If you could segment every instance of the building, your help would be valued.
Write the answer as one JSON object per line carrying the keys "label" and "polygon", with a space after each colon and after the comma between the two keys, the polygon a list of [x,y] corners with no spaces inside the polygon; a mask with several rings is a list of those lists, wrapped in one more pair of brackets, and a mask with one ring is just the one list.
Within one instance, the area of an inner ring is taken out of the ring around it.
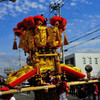
{"label": "building", "polygon": [[94,68],[93,69],[91,73],[91,76],[95,77],[100,76],[100,53],[75,53],[65,56],[65,64],[72,64],[77,67],[78,67],[82,70],[84,74],[86,74],[85,67],[86,65],[90,65]]}
{"label": "building", "polygon": [[13,71],[12,68],[4,68],[4,72],[7,76],[8,75]]}

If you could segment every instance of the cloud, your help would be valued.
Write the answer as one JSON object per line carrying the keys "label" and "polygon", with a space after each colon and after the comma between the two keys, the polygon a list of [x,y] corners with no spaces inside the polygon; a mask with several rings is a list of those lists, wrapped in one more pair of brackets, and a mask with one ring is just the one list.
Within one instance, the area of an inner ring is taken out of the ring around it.
{"label": "cloud", "polygon": [[85,0],[81,0],[80,2],[90,5],[94,3],[93,2]]}
{"label": "cloud", "polygon": [[10,15],[14,17],[15,17],[20,14],[23,13],[25,14],[29,12],[30,10],[35,9],[39,11],[39,10],[42,11],[40,10],[45,10],[47,5],[48,5],[48,3],[44,4],[41,4],[41,2],[45,2],[45,0],[39,0],[39,2],[32,2],[27,0],[21,1],[18,0],[14,3],[10,2],[9,1],[7,5],[7,3],[2,3],[2,5],[0,5],[0,19],[3,18],[4,18],[4,16],[9,14]]}
{"label": "cloud", "polygon": [[39,2],[45,2],[45,0],[39,0]]}
{"label": "cloud", "polygon": [[36,2],[32,2],[30,5],[30,7],[34,8],[38,8],[38,3]]}
{"label": "cloud", "polygon": [[14,17],[18,16],[17,15],[16,13],[12,12],[10,15]]}
{"label": "cloud", "polygon": [[7,9],[8,8],[2,7],[0,9],[0,18],[4,18],[2,17],[8,14]]}
{"label": "cloud", "polygon": [[88,18],[94,18],[95,19],[100,18],[100,14],[96,14],[94,15],[88,15]]}
{"label": "cloud", "polygon": [[3,3],[3,4],[0,9],[1,9],[0,12],[0,16],[2,13],[2,17],[4,17],[4,16],[9,14],[10,15],[15,17],[16,15],[14,9],[14,5],[11,3],[5,4],[7,3]]}
{"label": "cloud", "polygon": [[7,53],[0,52],[0,55],[5,55]]}
{"label": "cloud", "polygon": [[15,6],[16,11],[20,12],[24,12],[23,11],[19,6]]}
{"label": "cloud", "polygon": [[[64,49],[68,49],[68,52],[86,52],[84,53],[89,52],[95,52],[100,53],[100,47],[99,49],[100,45],[99,42],[100,44],[100,39],[96,39],[91,41],[90,41],[80,45],[79,44],[84,42],[85,41],[80,41],[74,42],[68,45],[67,48],[65,45]],[[77,45],[77,46],[76,47],[76,45]],[[75,46],[75,47],[74,48],[74,46]],[[89,51],[88,52],[88,50],[89,50]]]}
{"label": "cloud", "polygon": [[85,49],[76,50],[76,52],[81,53],[100,53],[100,49],[88,48],[83,48]]}
{"label": "cloud", "polygon": [[66,31],[71,32],[71,30],[69,29]]}
{"label": "cloud", "polygon": [[28,13],[30,11],[30,7],[26,1],[25,3],[21,5],[21,9],[22,9],[24,14]]}
{"label": "cloud", "polygon": [[[83,16],[81,18],[79,17],[71,19],[73,18],[70,19],[72,20],[68,20],[68,24],[66,26],[66,32],[68,33],[68,37],[69,39],[73,37],[73,39],[76,37],[78,37],[86,34],[95,30],[99,29],[100,23],[100,19],[99,21],[100,17],[100,14],[98,13],[94,15],[94,13],[92,14],[93,13],[89,14],[84,14],[83,12]],[[70,30],[72,31],[67,31]]]}
{"label": "cloud", "polygon": [[54,4],[54,0],[49,0],[50,4]]}
{"label": "cloud", "polygon": [[[25,7],[27,11],[28,10],[29,10],[29,8],[33,8],[40,10],[38,8],[42,9],[42,10],[46,7],[44,5],[37,2],[32,2],[25,0],[25,3],[21,6],[23,6],[25,10]],[[40,2],[44,2],[46,0],[40,0]],[[27,6],[28,8],[28,9],[27,10]]]}
{"label": "cloud", "polygon": [[69,5],[73,6],[78,5],[74,2],[73,2]]}
{"label": "cloud", "polygon": [[[100,39],[97,39],[90,41],[84,44],[84,46],[95,46],[96,45],[100,43]],[[99,46],[100,45],[98,45],[98,46]]]}
{"label": "cloud", "polygon": [[93,2],[86,0],[72,0],[72,6],[75,6],[77,2],[78,3],[81,3],[90,5],[94,3]]}
{"label": "cloud", "polygon": [[85,3],[89,5],[93,4],[93,2],[86,1]]}
{"label": "cloud", "polygon": [[3,5],[9,9],[13,9],[14,7],[12,3],[7,3],[9,4],[4,3]]}
{"label": "cloud", "polygon": [[81,0],[81,2],[86,2],[86,0]]}
{"label": "cloud", "polygon": [[95,15],[96,18],[100,18],[100,13],[99,15]]}
{"label": "cloud", "polygon": [[65,51],[65,55],[66,55],[74,53],[100,53],[100,49],[94,48],[76,48],[72,49],[69,49],[66,53]]}
{"label": "cloud", "polygon": [[45,5],[48,6],[49,6],[49,3],[45,2]]}
{"label": "cloud", "polygon": [[[14,54],[9,54],[1,52],[0,53],[0,73],[3,73],[4,72],[4,68],[6,68],[10,67],[16,70],[20,69],[19,68],[19,61],[18,60],[19,56]],[[21,63],[22,67],[24,65],[26,65],[26,57],[21,55]],[[14,53],[15,53],[15,52],[14,51]],[[9,67],[9,65],[10,65],[10,66]]]}
{"label": "cloud", "polygon": [[39,7],[42,11],[43,9],[46,10],[46,7],[41,4],[39,4]]}

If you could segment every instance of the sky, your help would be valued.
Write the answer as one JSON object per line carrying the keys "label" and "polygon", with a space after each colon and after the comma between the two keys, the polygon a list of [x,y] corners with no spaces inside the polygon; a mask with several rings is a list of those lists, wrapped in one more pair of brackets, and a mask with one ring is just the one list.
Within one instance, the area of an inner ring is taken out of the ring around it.
{"label": "sky", "polygon": [[[100,0],[58,0],[16,0],[16,2],[6,1],[0,2],[0,73],[3,73],[4,68],[7,67],[11,66],[12,68],[16,69],[20,68],[17,66],[19,65],[18,60],[19,53],[17,49],[17,51],[13,50],[12,49],[14,39],[13,28],[16,27],[17,23],[21,21],[26,17],[33,16],[37,15],[44,14],[44,17],[48,18],[48,19],[54,16],[54,12],[52,13],[49,12],[50,8],[49,7],[50,4],[55,4],[53,3],[59,2],[61,5],[64,4],[61,8],[61,16],[65,18],[67,20],[66,31],[67,37],[69,42],[80,37],[92,32],[95,31],[94,33],[83,38],[79,40],[73,42],[66,46],[64,46],[64,49],[68,49],[68,51],[64,53],[67,55],[71,53],[78,53],[76,52],[83,53],[100,53],[100,37],[88,42],[81,45],[80,45],[77,44],[79,44],[88,40],[90,40],[90,39],[100,35]],[[21,49],[21,64],[24,65],[26,57],[25,57],[23,52]],[[79,46],[77,46],[72,48],[70,47],[74,46],[77,45]],[[65,4],[63,3],[68,2]],[[18,37],[17,40],[18,42]],[[97,30],[99,31],[96,31]]]}

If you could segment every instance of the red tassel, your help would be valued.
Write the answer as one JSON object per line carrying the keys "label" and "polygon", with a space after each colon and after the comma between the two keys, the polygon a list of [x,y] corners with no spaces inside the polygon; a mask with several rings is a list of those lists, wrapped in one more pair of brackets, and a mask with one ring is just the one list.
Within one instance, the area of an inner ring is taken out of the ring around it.
{"label": "red tassel", "polygon": [[13,50],[17,50],[17,46],[16,37],[14,40],[13,46]]}
{"label": "red tassel", "polygon": [[69,44],[67,38],[66,34],[64,34],[64,45],[68,45]]}

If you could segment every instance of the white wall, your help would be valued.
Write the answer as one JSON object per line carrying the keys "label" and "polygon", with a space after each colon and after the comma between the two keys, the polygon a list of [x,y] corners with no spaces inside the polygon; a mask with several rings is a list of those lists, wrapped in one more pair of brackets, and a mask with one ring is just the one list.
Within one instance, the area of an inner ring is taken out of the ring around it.
{"label": "white wall", "polygon": [[[91,73],[92,76],[100,76],[100,52],[99,54],[97,53],[75,53],[75,59],[76,67],[78,67],[82,70],[84,74],[86,74],[85,67],[85,66],[89,64],[90,65],[93,67],[93,71]],[[86,64],[83,64],[83,57],[86,58]],[[95,58],[99,59],[98,60],[98,64],[95,64]],[[89,63],[89,60],[90,56],[92,60],[92,64]]]}

